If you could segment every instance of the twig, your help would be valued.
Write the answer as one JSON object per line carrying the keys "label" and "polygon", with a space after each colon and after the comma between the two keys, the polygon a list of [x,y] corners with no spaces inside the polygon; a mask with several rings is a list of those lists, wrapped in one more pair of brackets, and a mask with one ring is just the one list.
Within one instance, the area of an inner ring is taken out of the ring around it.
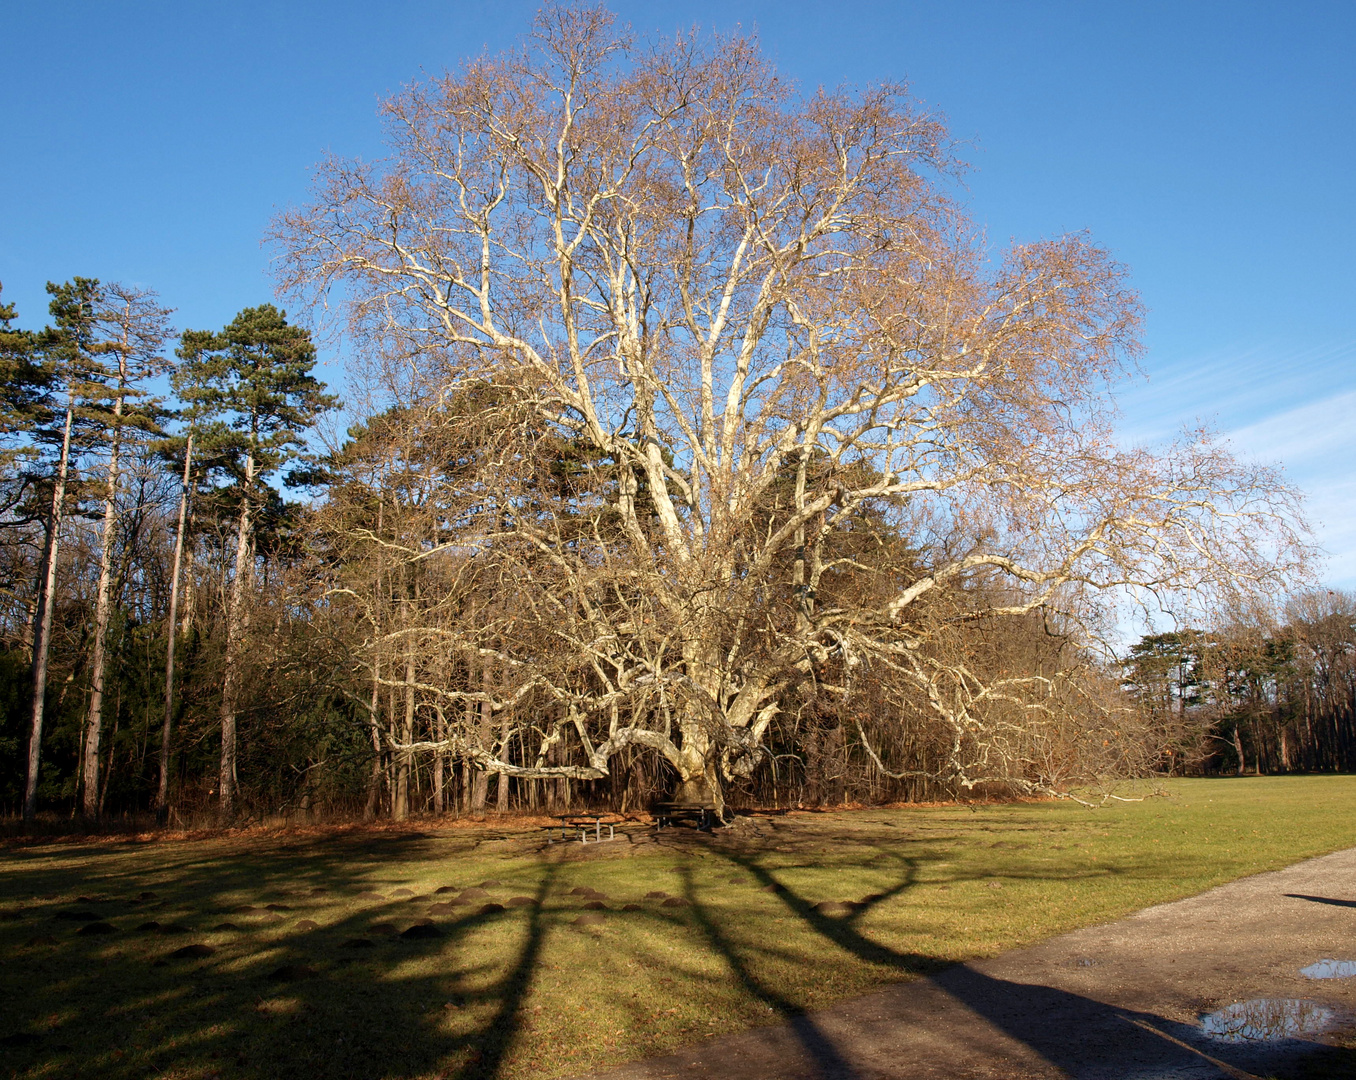
{"label": "twig", "polygon": [[1224,1072],[1234,1080],[1263,1080],[1258,1076],[1213,1057],[1193,1046],[1162,1031],[1148,1022],[1121,1014],[1117,1014],[1125,1021],[1152,1033],[1202,1058]]}

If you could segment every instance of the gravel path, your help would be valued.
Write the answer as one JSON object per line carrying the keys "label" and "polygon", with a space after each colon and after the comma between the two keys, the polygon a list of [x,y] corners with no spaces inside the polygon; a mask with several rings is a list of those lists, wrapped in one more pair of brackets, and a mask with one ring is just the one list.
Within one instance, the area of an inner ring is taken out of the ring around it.
{"label": "gravel path", "polygon": [[[1356,1027],[1356,978],[1319,980],[1302,977],[1299,969],[1323,959],[1356,960],[1356,848],[1235,882],[1191,898],[1147,909],[1123,920],[1066,934],[1024,950],[950,969],[935,977],[902,984],[770,1027],[699,1043],[683,1053],[634,1063],[595,1075],[598,1080],[656,1080],[673,1077],[742,1080],[845,1080],[1072,1077],[1078,1080],[1146,1080],[1239,1078],[1285,1071]],[[1270,1042],[1229,1042],[1202,1034],[1200,1016],[1222,1007],[1259,998],[1311,1001],[1303,1010],[1326,1009],[1332,1020],[1324,1033]]]}

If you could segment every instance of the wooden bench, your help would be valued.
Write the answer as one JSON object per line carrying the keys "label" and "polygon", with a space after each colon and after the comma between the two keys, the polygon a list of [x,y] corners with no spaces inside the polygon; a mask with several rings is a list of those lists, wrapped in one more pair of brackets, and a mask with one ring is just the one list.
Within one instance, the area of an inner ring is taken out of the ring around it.
{"label": "wooden bench", "polygon": [[721,821],[713,805],[666,802],[655,804],[653,811],[657,830],[681,821],[693,821],[699,831],[710,831]]}
{"label": "wooden bench", "polygon": [[615,839],[615,825],[620,821],[616,817],[605,814],[600,815],[590,814],[565,814],[555,815],[557,823],[543,827],[548,831],[547,843],[554,843],[554,830],[559,829],[561,834],[560,838],[563,843],[568,839],[571,832],[577,832],[580,843],[589,843],[589,832],[593,833],[595,843],[603,842],[601,835],[601,826],[607,824],[609,831],[608,841]]}

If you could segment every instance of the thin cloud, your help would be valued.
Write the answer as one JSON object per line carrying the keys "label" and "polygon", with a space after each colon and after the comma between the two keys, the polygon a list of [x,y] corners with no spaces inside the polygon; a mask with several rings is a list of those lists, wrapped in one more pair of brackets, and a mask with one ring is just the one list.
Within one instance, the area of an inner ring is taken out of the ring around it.
{"label": "thin cloud", "polygon": [[1279,461],[1292,470],[1303,467],[1308,471],[1330,472],[1334,475],[1350,472],[1356,445],[1356,390],[1351,390],[1283,412],[1229,432],[1227,437],[1237,451],[1260,460]]}
{"label": "thin cloud", "polygon": [[1288,479],[1307,494],[1306,507],[1319,543],[1329,555],[1327,570],[1332,585],[1356,587],[1356,481],[1351,478],[1356,457],[1356,341],[1287,352],[1269,347],[1227,350],[1161,366],[1125,388],[1119,399],[1124,419],[1120,435],[1126,443],[1150,445],[1169,440],[1186,428],[1211,427],[1242,457],[1282,467]]}

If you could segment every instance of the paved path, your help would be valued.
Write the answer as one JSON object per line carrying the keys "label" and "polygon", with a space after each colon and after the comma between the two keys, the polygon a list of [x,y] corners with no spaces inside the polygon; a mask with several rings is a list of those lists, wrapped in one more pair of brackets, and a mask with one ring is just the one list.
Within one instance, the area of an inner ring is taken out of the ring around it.
{"label": "paved path", "polygon": [[598,1080],[656,1080],[673,1077],[730,1080],[932,1080],[936,1078],[1074,1078],[1078,1080],[1155,1080],[1241,1078],[1290,1065],[1321,1047],[1321,1036],[1269,1044],[1232,1044],[1201,1035],[1198,1017],[1208,1010],[1255,998],[1309,999],[1333,1009],[1341,1031],[1356,1025],[1356,979],[1319,981],[1303,978],[1298,969],[1323,958],[1356,959],[1356,848],[1228,884],[1189,899],[1149,908],[1123,920],[1066,934],[1031,948],[950,969],[935,977],[902,984],[798,1018],[791,1023],[709,1040],[676,1055],[643,1061],[597,1074]]}

